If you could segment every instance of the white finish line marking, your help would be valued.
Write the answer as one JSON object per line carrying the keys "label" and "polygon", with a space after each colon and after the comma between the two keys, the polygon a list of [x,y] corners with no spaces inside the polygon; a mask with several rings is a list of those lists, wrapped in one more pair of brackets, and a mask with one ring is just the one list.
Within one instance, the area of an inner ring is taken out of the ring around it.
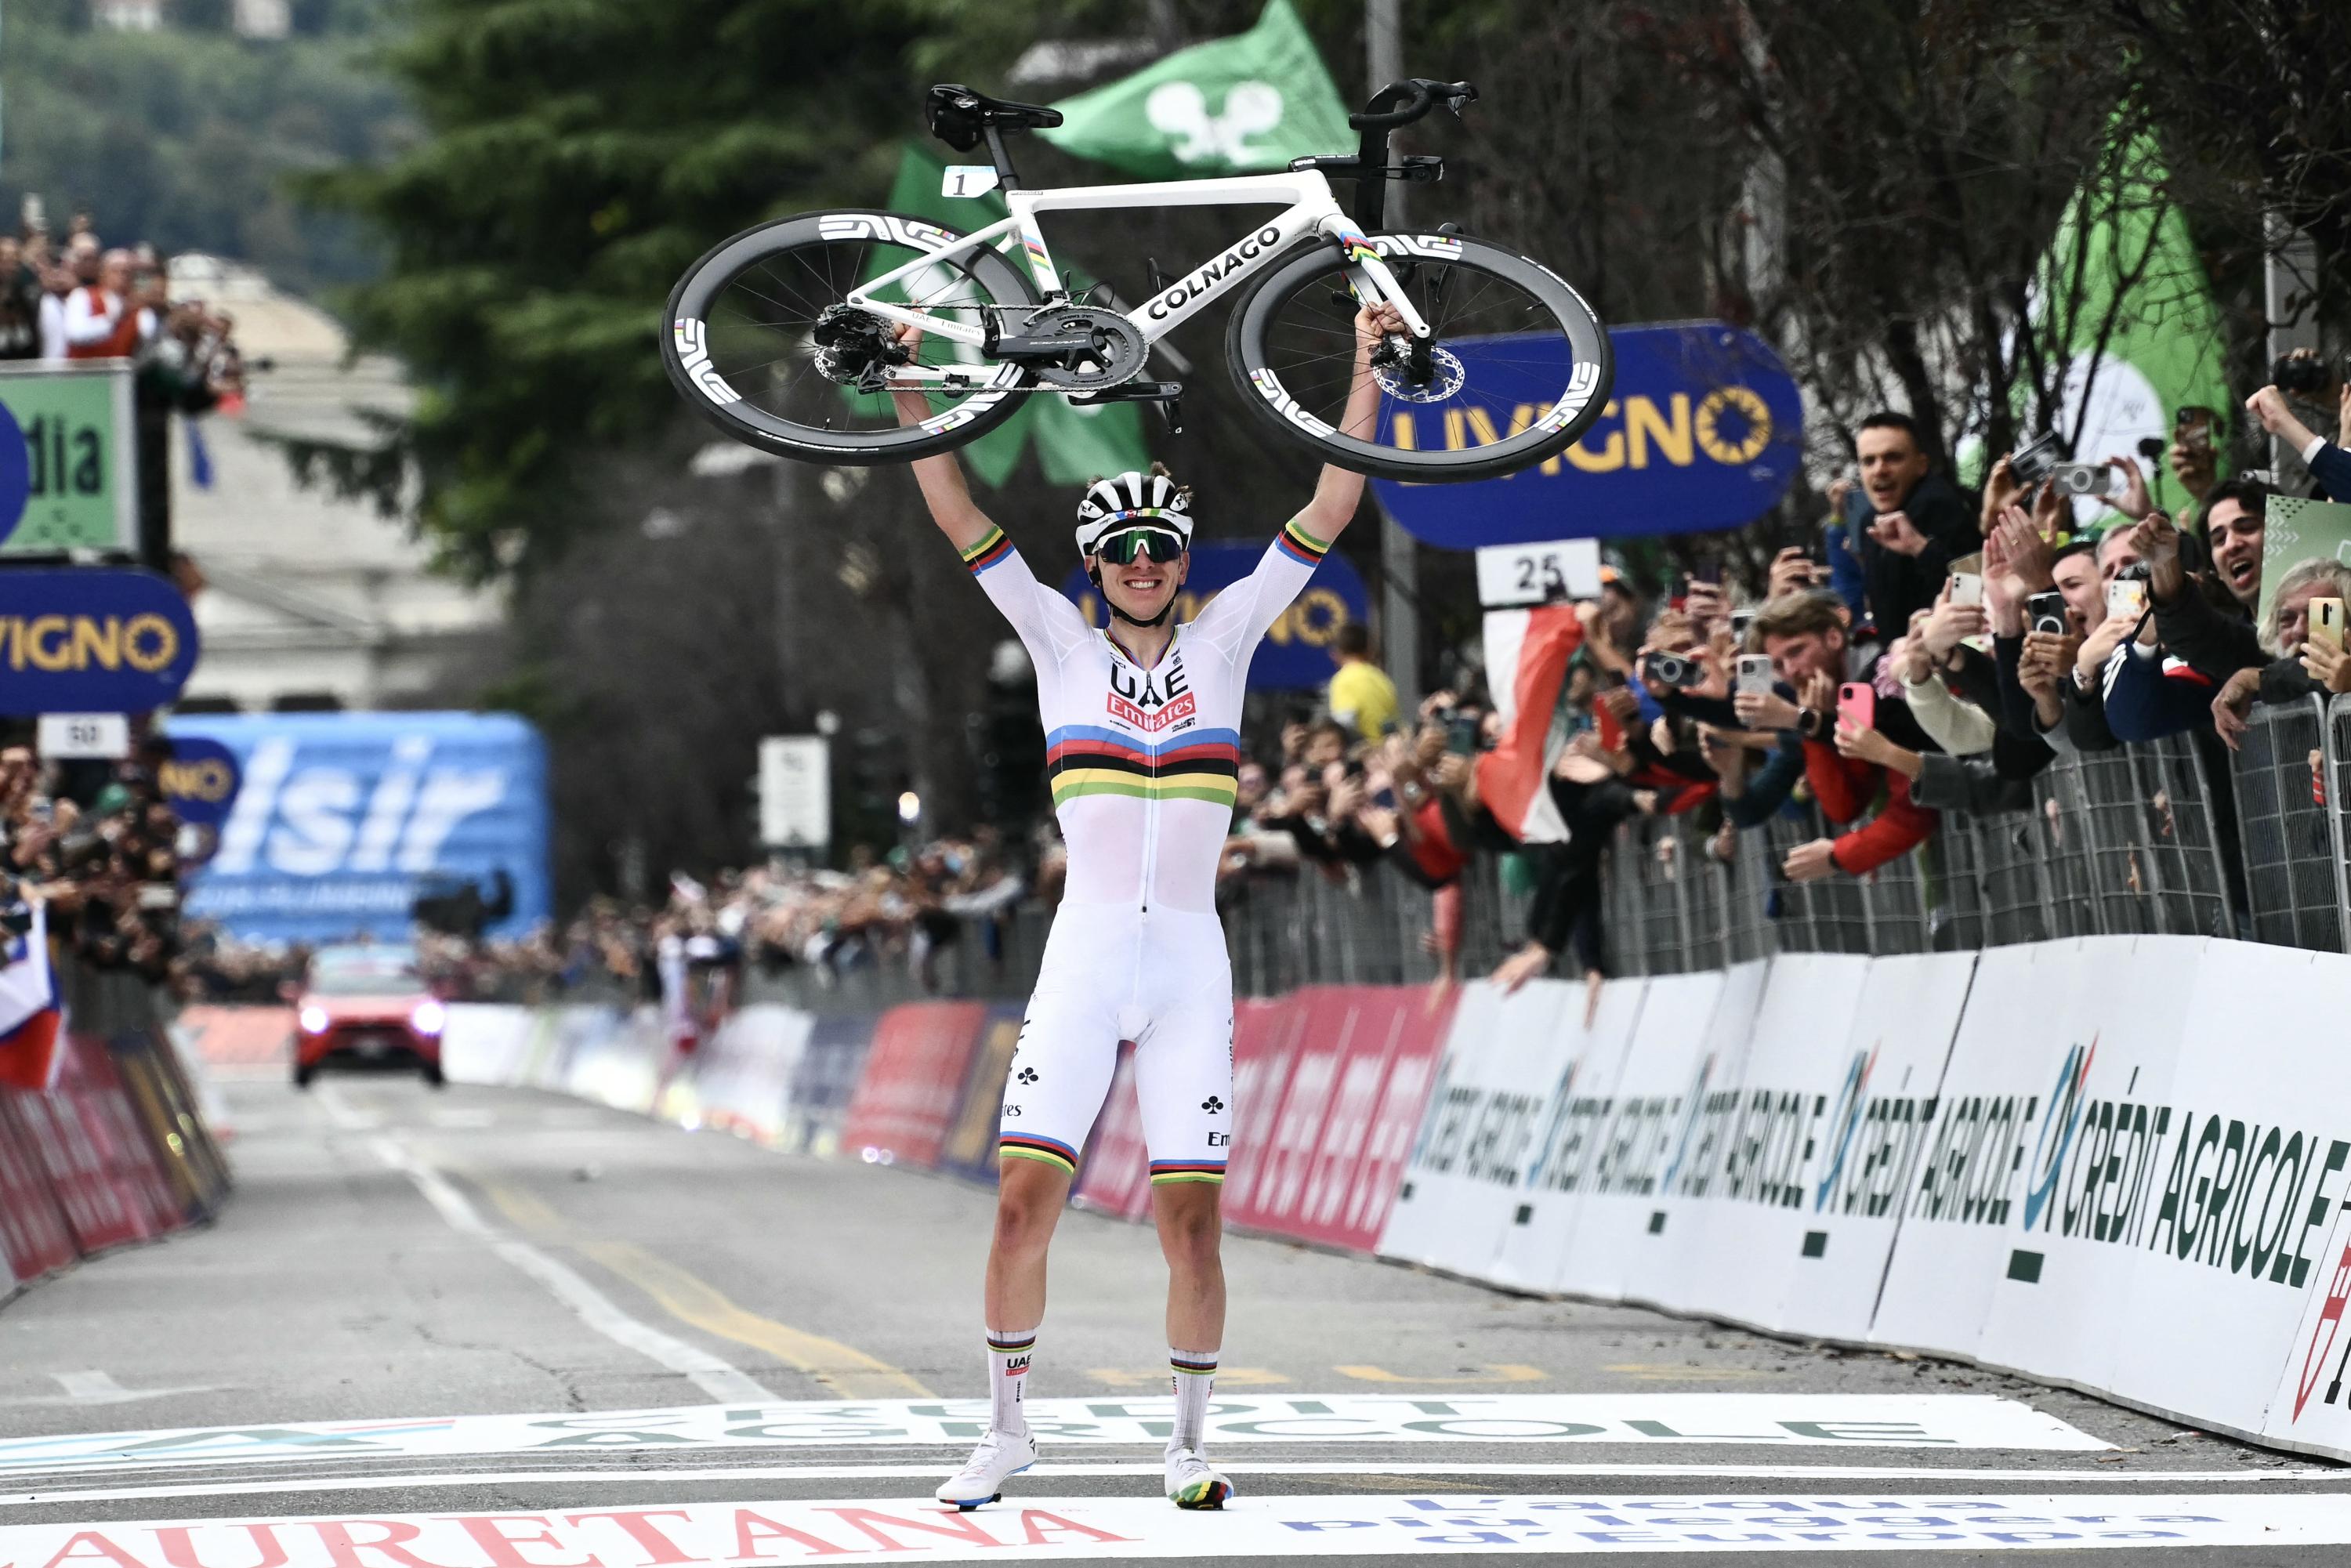
{"label": "white finish line marking", "polygon": [[[1283,1442],[1488,1443],[1716,1444],[1786,1448],[1879,1447],[2096,1451],[2110,1446],[2044,1412],[1993,1396],[1627,1393],[1623,1394],[1461,1396],[1437,1398],[1355,1394],[1217,1399],[1206,1429],[1209,1447]],[[736,1448],[795,1448],[877,1445],[965,1448],[986,1431],[987,1402],[875,1400],[751,1404],[644,1411],[266,1425],[0,1440],[0,1475],[145,1469],[168,1465],[655,1449],[667,1454]],[[1165,1398],[1029,1400],[1029,1423],[1048,1447],[1163,1446],[1171,1427],[1172,1400]]]}
{"label": "white finish line marking", "polygon": [[1422,1495],[1238,1498],[1220,1514],[1186,1514],[1155,1498],[1019,1498],[968,1515],[926,1504],[858,1500],[684,1504],[574,1512],[339,1517],[0,1527],[0,1560],[35,1568],[110,1560],[115,1568],[251,1561],[258,1549],[274,1568],[336,1568],[367,1549],[432,1568],[509,1568],[517,1562],[595,1562],[619,1568],[707,1562],[786,1562],[854,1553],[864,1559],[1031,1561],[1315,1554],[1362,1557],[1479,1549],[1559,1554],[1638,1552],[1990,1551],[2164,1546],[2351,1545],[2351,1495],[1867,1495],[1572,1497],[1438,1493]]}
{"label": "white finish line marking", "polygon": [[[1415,1465],[1400,1463],[1249,1462],[1218,1458],[1217,1468],[1229,1476],[1274,1475],[1349,1476],[1424,1474],[1560,1478],[1786,1479],[1832,1486],[1882,1479],[1984,1482],[2133,1484],[2273,1484],[2316,1481],[2345,1484],[2351,1474],[2332,1469],[2118,1471],[2115,1470],[1933,1469],[1917,1467],[1491,1463],[1470,1460]],[[695,1469],[511,1471],[259,1480],[0,1494],[0,1507],[240,1495],[419,1490],[498,1485],[658,1484],[690,1481],[883,1479],[938,1478],[947,1465],[929,1463]],[[1040,1462],[1024,1474],[1033,1478],[1161,1478],[1159,1460],[1092,1463]]]}

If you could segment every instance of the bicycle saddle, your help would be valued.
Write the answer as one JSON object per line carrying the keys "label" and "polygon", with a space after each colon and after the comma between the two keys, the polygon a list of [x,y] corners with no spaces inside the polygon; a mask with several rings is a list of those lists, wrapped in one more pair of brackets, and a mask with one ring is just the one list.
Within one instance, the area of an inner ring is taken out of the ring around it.
{"label": "bicycle saddle", "polygon": [[1064,117],[1055,109],[992,98],[959,84],[933,85],[925,98],[925,117],[932,132],[956,151],[968,151],[978,144],[987,125],[1045,129],[1061,125]]}

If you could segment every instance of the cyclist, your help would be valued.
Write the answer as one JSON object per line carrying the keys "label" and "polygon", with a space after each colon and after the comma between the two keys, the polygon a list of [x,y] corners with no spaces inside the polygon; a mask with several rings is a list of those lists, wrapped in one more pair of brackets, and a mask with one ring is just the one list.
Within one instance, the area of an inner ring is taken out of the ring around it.
{"label": "cyclist", "polygon": [[[999,1128],[999,1198],[984,1291],[992,1421],[966,1468],[937,1489],[938,1500],[969,1510],[998,1499],[1003,1480],[1035,1463],[1039,1448],[1024,1417],[1023,1393],[1045,1304],[1048,1247],[1093,1119],[1107,1094],[1121,1039],[1134,1041],[1134,1072],[1148,1149],[1155,1218],[1170,1274],[1166,1322],[1176,1416],[1165,1451],[1165,1492],[1179,1508],[1218,1509],[1233,1489],[1201,1453],[1225,1312],[1218,1197],[1232,1136],[1231,988],[1228,952],[1214,906],[1214,878],[1236,796],[1243,687],[1254,649],[1352,519],[1364,485],[1360,474],[1325,465],[1310,503],[1286,524],[1256,569],[1178,626],[1171,618],[1189,566],[1191,495],[1159,467],[1094,482],[1079,503],[1075,542],[1113,622],[1097,632],[1064,595],[1040,582],[1003,532],[975,505],[955,456],[945,454],[912,465],[933,517],[1021,639],[1035,666],[1054,806],[1068,848],[1067,883],[1009,1069]],[[1375,345],[1405,329],[1393,306],[1358,311],[1344,433],[1370,439],[1379,400],[1369,361]],[[897,392],[900,421],[915,423],[932,412],[920,391]]]}

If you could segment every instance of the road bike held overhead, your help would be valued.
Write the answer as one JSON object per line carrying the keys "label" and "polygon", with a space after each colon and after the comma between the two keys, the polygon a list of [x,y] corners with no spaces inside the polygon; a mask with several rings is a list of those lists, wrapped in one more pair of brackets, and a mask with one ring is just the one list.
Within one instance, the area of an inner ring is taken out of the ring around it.
{"label": "road bike held overhead", "polygon": [[[1429,232],[1382,233],[1385,180],[1436,181],[1440,159],[1389,156],[1388,133],[1442,107],[1458,114],[1475,89],[1418,78],[1384,88],[1350,123],[1363,134],[1357,154],[1299,158],[1282,173],[1049,190],[1021,189],[1003,139],[1006,130],[1059,125],[1058,110],[993,99],[956,84],[932,88],[925,107],[933,132],[960,152],[986,143],[993,167],[950,168],[949,195],[1002,188],[1008,216],[967,234],[909,215],[864,209],[806,214],[747,230],[705,255],[672,290],[661,344],[668,372],[687,402],[734,438],[786,456],[833,465],[910,461],[967,444],[1017,412],[1027,396],[1061,393],[1078,404],[1148,400],[1170,410],[1182,387],[1146,375],[1155,343],[1217,298],[1240,288],[1227,336],[1228,364],[1252,414],[1334,464],[1371,475],[1425,483],[1495,477],[1556,456],[1603,412],[1614,371],[1606,331],[1577,292],[1540,263],[1442,225]],[[1056,211],[1146,210],[1182,205],[1280,207],[1187,276],[1153,278],[1149,298],[1127,309],[1099,287],[1072,295],[1057,270],[1038,220]],[[1356,310],[1372,299],[1394,304],[1407,328],[1374,351],[1383,415],[1368,441],[1336,429],[1349,391]],[[900,424],[890,393],[917,388],[926,392],[933,412],[917,424]],[[1357,225],[1332,197],[1329,175],[1358,180]],[[901,323],[923,329],[916,344],[899,341]]]}

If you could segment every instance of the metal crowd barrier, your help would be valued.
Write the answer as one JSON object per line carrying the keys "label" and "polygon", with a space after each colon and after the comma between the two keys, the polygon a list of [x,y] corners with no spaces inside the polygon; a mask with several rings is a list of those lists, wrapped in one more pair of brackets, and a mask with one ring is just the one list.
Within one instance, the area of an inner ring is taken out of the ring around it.
{"label": "metal crowd barrier", "polygon": [[[1993,813],[1947,812],[1923,845],[1867,874],[1791,883],[1779,870],[1792,848],[1834,833],[1809,806],[1773,817],[1759,829],[1725,832],[1711,811],[1625,823],[1602,862],[1603,927],[1612,972],[1627,975],[1685,973],[1784,952],[1906,953],[1958,950],[2090,935],[2217,935],[2339,953],[2351,925],[2345,806],[2351,801],[2351,696],[2254,710],[2252,729],[2233,754],[2207,734],[2061,758],[2033,779],[2028,806]],[[1291,876],[1257,876],[1227,886],[1224,912],[1238,994],[1268,997],[1311,984],[1419,984],[1434,978],[1431,894],[1379,862],[1331,873],[1308,863]],[[826,1010],[873,1008],[929,995],[1022,997],[1032,983],[1050,912],[1027,905],[1003,921],[993,942],[967,930],[942,954],[929,986],[897,961],[750,979],[746,995]],[[1529,896],[1508,889],[1497,862],[1481,858],[1465,877],[1461,975],[1481,975],[1523,941]]]}

